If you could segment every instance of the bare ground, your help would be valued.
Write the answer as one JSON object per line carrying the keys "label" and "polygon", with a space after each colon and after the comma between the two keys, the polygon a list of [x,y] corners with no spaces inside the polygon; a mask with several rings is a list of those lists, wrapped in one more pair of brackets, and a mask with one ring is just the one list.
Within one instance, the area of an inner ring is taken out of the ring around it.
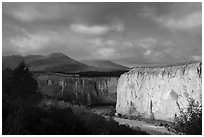
{"label": "bare ground", "polygon": [[144,122],[145,121],[133,120],[126,119],[115,117],[113,117],[114,120],[120,124],[126,125],[132,128],[133,129],[137,129],[139,126],[140,130],[141,130],[146,132],[152,135],[172,135],[173,133],[168,131],[164,126],[156,126],[152,124]]}
{"label": "bare ground", "polygon": [[108,111],[109,113],[111,109],[114,109],[114,107],[109,107],[105,106],[107,107],[96,107],[92,109],[94,113],[96,113],[105,117],[107,120],[111,118],[115,120],[117,122],[122,125],[126,125],[133,129],[137,129],[138,131],[138,127],[141,131],[144,131],[151,135],[173,135],[174,133],[169,131],[163,126],[157,126],[153,124],[145,122],[146,121],[138,120],[134,120],[126,119],[118,117],[112,117],[107,115]]}

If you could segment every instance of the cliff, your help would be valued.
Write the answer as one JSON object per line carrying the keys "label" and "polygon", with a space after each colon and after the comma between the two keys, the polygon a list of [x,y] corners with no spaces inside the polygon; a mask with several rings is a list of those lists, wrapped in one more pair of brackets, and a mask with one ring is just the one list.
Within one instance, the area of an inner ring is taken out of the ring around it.
{"label": "cliff", "polygon": [[202,98],[202,63],[200,62],[191,62],[185,63],[172,65],[160,66],[153,66],[137,67],[124,74],[119,78],[117,88],[117,97],[116,112],[124,115],[128,115],[141,116],[147,118],[151,118],[168,121],[173,121],[174,115],[179,113],[181,109],[185,109],[188,105],[188,100],[193,99],[201,104]]}
{"label": "cliff", "polygon": [[85,77],[80,77],[61,75],[54,74],[50,75],[46,74],[42,74],[36,77],[37,80],[39,85],[39,90],[42,94],[46,94],[46,95],[64,98],[70,100],[68,101],[73,101],[88,105],[95,105],[108,104],[115,105],[116,103],[116,98],[118,77],[97,77],[93,78]]}

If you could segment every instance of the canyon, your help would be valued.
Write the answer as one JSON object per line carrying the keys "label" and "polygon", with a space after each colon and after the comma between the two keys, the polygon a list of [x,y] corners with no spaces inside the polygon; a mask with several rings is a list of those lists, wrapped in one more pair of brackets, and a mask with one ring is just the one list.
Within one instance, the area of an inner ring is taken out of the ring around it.
{"label": "canyon", "polygon": [[124,73],[119,77],[82,77],[78,75],[70,75],[53,73],[51,74],[40,74],[36,76],[38,83],[39,87],[39,91],[44,94],[54,97],[59,97],[74,102],[78,102],[82,104],[89,105],[97,106],[104,105],[109,105],[116,106],[116,113],[121,115],[141,117],[149,119],[161,120],[173,122],[175,115],[179,115],[181,110],[186,109],[190,101],[194,100],[200,104],[202,103],[202,62],[194,61],[195,62],[190,62],[170,65],[140,66],[135,67],[128,72]]}

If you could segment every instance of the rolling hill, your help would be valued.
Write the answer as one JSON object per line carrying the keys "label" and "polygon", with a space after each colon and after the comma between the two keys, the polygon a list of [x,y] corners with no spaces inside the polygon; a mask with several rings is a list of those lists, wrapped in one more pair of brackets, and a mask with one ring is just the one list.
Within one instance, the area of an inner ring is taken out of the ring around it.
{"label": "rolling hill", "polygon": [[122,70],[127,70],[128,68],[124,66],[117,64],[107,60],[94,60],[84,61],[80,62],[73,59],[69,57],[62,53],[58,53],[53,53],[48,55],[42,56],[44,55],[37,55],[19,56],[21,55],[3,56],[2,59],[2,65],[3,69],[6,68],[15,68],[23,59],[28,65],[31,71],[39,71],[48,72],[46,71],[53,72],[71,73],[82,72],[95,72],[97,71],[102,72]]}
{"label": "rolling hill", "polygon": [[77,61],[67,56],[62,53],[53,53],[45,56],[39,55],[29,55],[24,57],[19,55],[7,56],[3,56],[2,61],[3,59],[3,68],[12,68],[16,67],[19,63],[19,62],[23,60],[28,64],[30,69],[33,71],[42,71],[61,72],[74,72],[89,71],[93,71],[97,70],[93,67],[88,66]]}

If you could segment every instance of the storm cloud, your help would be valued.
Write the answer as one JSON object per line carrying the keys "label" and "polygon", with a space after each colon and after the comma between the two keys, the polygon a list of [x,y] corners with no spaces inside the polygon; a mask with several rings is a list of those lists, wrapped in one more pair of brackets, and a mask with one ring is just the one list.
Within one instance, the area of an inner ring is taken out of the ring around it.
{"label": "storm cloud", "polygon": [[8,3],[4,2],[2,6],[2,51],[3,55],[19,54],[23,55],[34,54],[48,54],[54,52],[62,52],[68,56],[77,60],[102,59],[112,60],[124,65],[133,66],[136,64],[145,63],[170,63],[202,59],[202,3],[137,3],[139,2],[131,3]]}

